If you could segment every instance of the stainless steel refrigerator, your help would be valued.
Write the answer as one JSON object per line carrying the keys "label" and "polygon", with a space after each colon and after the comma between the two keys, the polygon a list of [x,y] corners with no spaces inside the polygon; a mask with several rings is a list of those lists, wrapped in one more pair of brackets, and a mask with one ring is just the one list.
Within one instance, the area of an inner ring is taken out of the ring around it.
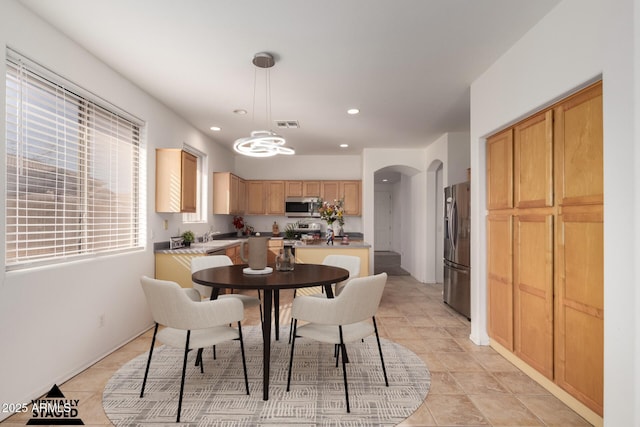
{"label": "stainless steel refrigerator", "polygon": [[443,296],[444,302],[457,311],[470,319],[470,186],[468,181],[445,188],[444,201],[444,282]]}

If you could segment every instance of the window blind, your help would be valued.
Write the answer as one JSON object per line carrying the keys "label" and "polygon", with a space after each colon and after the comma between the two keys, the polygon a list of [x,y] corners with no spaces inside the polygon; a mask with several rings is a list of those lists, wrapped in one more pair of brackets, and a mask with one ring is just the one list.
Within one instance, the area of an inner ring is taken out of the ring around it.
{"label": "window blind", "polygon": [[141,248],[140,166],[141,152],[140,124],[99,103],[70,83],[9,49],[7,53],[6,93],[6,266],[8,270],[45,263],[62,262],[81,257]]}

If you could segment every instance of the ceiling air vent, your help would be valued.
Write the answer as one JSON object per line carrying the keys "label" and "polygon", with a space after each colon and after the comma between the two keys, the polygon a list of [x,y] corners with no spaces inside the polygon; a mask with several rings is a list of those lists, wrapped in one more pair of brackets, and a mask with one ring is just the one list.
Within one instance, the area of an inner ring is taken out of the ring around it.
{"label": "ceiling air vent", "polygon": [[296,120],[276,120],[275,122],[278,128],[283,129],[295,129],[300,127],[298,121]]}

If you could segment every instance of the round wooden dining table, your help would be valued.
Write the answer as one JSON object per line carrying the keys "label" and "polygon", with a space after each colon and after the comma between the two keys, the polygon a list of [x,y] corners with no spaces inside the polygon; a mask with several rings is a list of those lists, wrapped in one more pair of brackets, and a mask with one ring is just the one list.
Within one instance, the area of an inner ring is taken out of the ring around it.
{"label": "round wooden dining table", "polygon": [[263,290],[263,320],[262,324],[263,340],[263,400],[268,400],[269,394],[270,359],[271,339],[271,324],[272,310],[276,309],[275,320],[275,338],[279,340],[279,291],[283,289],[293,289],[317,286],[323,286],[328,297],[333,297],[331,285],[346,280],[349,276],[348,270],[338,267],[319,264],[296,264],[293,271],[278,271],[272,266],[273,272],[266,274],[246,274],[242,271],[247,268],[246,264],[203,269],[192,274],[193,282],[206,286],[212,287],[211,299],[217,299],[220,289],[253,290]]}

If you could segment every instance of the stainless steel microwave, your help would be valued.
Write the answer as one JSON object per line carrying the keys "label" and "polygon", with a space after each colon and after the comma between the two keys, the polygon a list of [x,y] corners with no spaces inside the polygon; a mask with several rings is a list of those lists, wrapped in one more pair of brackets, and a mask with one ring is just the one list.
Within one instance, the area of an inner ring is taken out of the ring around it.
{"label": "stainless steel microwave", "polygon": [[285,213],[287,217],[321,217],[318,209],[317,198],[289,197],[285,200]]}

